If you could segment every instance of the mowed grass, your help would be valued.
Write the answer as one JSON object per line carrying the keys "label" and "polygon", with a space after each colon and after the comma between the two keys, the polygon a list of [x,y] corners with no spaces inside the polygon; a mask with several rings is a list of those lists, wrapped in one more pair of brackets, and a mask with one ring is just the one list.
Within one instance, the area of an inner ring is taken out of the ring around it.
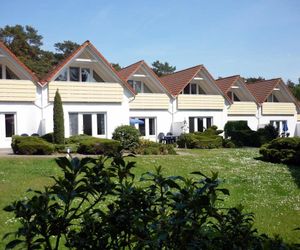
{"label": "mowed grass", "polygon": [[[142,173],[149,171],[154,171],[156,166],[162,166],[166,176],[175,175],[192,176],[188,173],[195,171],[200,171],[208,175],[213,171],[219,172],[219,176],[223,181],[221,186],[230,189],[230,196],[224,198],[224,202],[219,206],[228,207],[235,206],[241,204],[245,207],[245,212],[253,212],[255,215],[255,225],[258,229],[260,233],[266,233],[270,235],[280,234],[284,240],[295,243],[300,241],[300,231],[292,230],[300,226],[300,167],[291,167],[281,164],[274,164],[261,161],[255,158],[259,157],[258,149],[214,149],[212,150],[179,150],[180,155],[156,156],[139,156],[128,159],[137,162],[134,172],[138,180]],[[2,208],[17,199],[28,197],[27,189],[41,189],[52,182],[49,176],[61,174],[59,168],[56,166],[54,158],[35,157],[11,158],[2,157],[0,161],[0,235],[1,239],[4,233],[16,229],[16,224],[12,214],[3,211]],[[5,243],[0,239],[0,248],[2,249]]]}

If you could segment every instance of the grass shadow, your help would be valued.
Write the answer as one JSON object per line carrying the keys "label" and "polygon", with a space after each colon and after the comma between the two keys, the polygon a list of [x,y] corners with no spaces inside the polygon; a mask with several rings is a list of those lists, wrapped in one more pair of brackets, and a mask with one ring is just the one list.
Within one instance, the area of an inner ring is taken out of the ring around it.
{"label": "grass shadow", "polygon": [[[286,165],[287,166],[294,180],[294,181],[298,187],[299,189],[300,187],[300,167],[296,165],[289,164],[283,164]],[[254,160],[262,161],[264,162],[276,164],[282,164],[284,163],[274,163],[266,160],[261,156],[257,157],[254,157]]]}

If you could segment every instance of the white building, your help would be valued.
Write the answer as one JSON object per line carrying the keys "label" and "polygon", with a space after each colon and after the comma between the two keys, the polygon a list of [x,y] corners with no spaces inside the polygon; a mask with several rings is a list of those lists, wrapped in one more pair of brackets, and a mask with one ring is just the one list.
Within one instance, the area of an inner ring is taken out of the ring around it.
{"label": "white building", "polygon": [[186,132],[202,131],[214,125],[222,130],[227,120],[246,120],[250,128],[254,130],[267,124],[272,123],[281,133],[286,123],[290,136],[300,136],[300,124],[299,105],[281,79],[274,79],[245,85],[242,77],[236,76],[215,80],[203,65],[193,67],[159,78],[144,61],[137,62],[117,72],[90,42],[86,41],[44,78],[40,80],[14,55],[0,42],[0,148],[10,148],[12,134],[42,135],[53,131],[53,103],[55,92],[59,90],[63,104],[66,137],[83,133],[97,137],[110,138],[115,128],[121,125],[129,125],[130,121],[139,120],[136,126],[144,137],[153,140],[157,140],[160,133],[166,134],[170,132],[176,135]]}

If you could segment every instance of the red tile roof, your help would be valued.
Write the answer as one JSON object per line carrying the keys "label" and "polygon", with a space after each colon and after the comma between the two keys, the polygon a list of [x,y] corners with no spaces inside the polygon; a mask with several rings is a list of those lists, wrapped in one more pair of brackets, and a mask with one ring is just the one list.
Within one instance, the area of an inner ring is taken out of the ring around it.
{"label": "red tile roof", "polygon": [[27,71],[32,78],[32,80],[38,82],[38,79],[34,72],[29,69],[22,61],[20,61],[14,53],[12,53],[10,49],[6,47],[4,43],[0,41],[0,48],[4,49],[17,63],[21,67],[26,71]]}
{"label": "red tile roof", "polygon": [[252,83],[247,83],[246,85],[249,90],[259,103],[261,103],[265,102],[268,97],[272,92],[275,87],[282,81],[281,78],[277,78],[275,79],[274,79],[259,81]]}
{"label": "red tile roof", "polygon": [[222,91],[226,96],[227,94],[227,93],[231,88],[234,84],[234,83],[240,79],[240,76],[238,75],[234,75],[236,76],[232,76],[221,78],[216,80],[216,83],[218,86]]}
{"label": "red tile roof", "polygon": [[142,59],[141,61],[139,61],[126,67],[121,69],[118,73],[118,74],[124,81],[128,81],[131,75],[133,75],[139,68],[144,62]]}
{"label": "red tile roof", "polygon": [[145,66],[148,71],[161,85],[165,90],[167,93],[171,94],[167,88],[166,88],[164,84],[161,80],[155,73],[148,65],[144,60],[141,60],[122,69],[118,72],[119,76],[125,81],[127,82],[132,75],[143,65]]}
{"label": "red tile roof", "polygon": [[113,72],[120,80],[123,84],[124,85],[129,89],[131,93],[136,94],[132,87],[118,75],[118,73],[112,66],[104,57],[94,46],[91,42],[87,40],[80,46],[75,50],[66,58],[60,62],[57,66],[44,77],[41,81],[42,84],[45,85],[52,79],[54,75],[62,69],[68,62],[72,60],[75,55],[80,51],[88,46],[100,57],[103,61]]}
{"label": "red tile roof", "polygon": [[170,93],[174,96],[176,96],[187,86],[202,68],[203,70],[204,66],[202,65],[198,65],[193,67],[179,71],[176,72],[165,76],[160,77],[161,80],[164,85]]}

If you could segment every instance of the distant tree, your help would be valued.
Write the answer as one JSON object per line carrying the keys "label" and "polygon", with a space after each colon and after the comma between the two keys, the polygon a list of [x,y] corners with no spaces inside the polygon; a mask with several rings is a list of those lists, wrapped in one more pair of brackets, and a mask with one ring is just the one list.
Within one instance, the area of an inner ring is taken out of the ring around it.
{"label": "distant tree", "polygon": [[169,65],[169,63],[168,62],[162,63],[158,60],[152,63],[152,68],[155,73],[159,76],[161,76],[173,73],[176,69],[176,67],[174,66]]}
{"label": "distant tree", "polygon": [[56,50],[59,52],[55,54],[55,56],[58,61],[63,59],[64,58],[68,56],[76,49],[80,46],[80,45],[75,42],[69,40],[65,40],[67,41],[55,43],[54,46]]}
{"label": "distant tree", "polygon": [[54,143],[59,144],[64,144],[64,118],[62,102],[61,97],[58,90],[57,90],[55,94],[54,100],[53,111],[53,126],[54,124],[53,131],[53,135]]}
{"label": "distant tree", "polygon": [[300,101],[300,78],[298,78],[298,84],[297,84],[292,81],[288,79],[287,81],[287,85],[290,89],[293,94],[296,98],[296,99]]}
{"label": "distant tree", "polygon": [[247,84],[248,83],[253,83],[258,81],[262,81],[266,79],[265,78],[260,76],[258,77],[253,77],[245,78]]}
{"label": "distant tree", "polygon": [[117,71],[119,71],[123,68],[118,64],[120,63],[111,63],[111,66]]}

